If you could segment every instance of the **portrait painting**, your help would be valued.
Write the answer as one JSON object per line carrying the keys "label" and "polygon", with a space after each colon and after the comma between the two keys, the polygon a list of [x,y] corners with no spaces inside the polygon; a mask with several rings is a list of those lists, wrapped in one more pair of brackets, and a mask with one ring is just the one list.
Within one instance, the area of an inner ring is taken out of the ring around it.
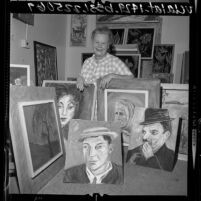
{"label": "portrait painting", "polygon": [[189,108],[188,104],[189,94],[189,88],[188,84],[162,84],[162,99],[161,106],[162,108],[166,108],[170,111],[176,114],[177,114],[178,117],[182,119],[180,135],[180,139],[179,150],[178,159],[185,160],[187,160],[188,152],[188,117],[189,111],[188,113]]}
{"label": "portrait painting", "polygon": [[91,52],[89,53],[82,53],[82,61],[81,65],[83,65],[84,61],[92,56],[94,54]]}
{"label": "portrait painting", "polygon": [[66,183],[93,184],[123,184],[123,170],[121,150],[121,138],[118,125],[102,121],[92,121],[76,119],[70,122],[69,132],[68,149],[66,156],[66,160],[65,164],[63,182]]}
{"label": "portrait painting", "polygon": [[42,86],[43,80],[56,80],[58,79],[57,62],[57,54],[56,47],[55,47],[45,44],[35,41],[34,42],[34,52],[35,70],[36,86]]}
{"label": "portrait painting", "polygon": [[81,14],[77,15],[73,14],[72,16],[71,14],[71,27],[70,44],[72,46],[86,46],[87,29],[87,15],[85,14]]}
{"label": "portrait painting", "polygon": [[110,90],[115,92],[110,92],[110,95],[115,97],[122,96],[128,96],[129,99],[133,99],[133,101],[136,101],[136,106],[143,107],[148,107],[159,108],[160,102],[160,80],[154,79],[146,79],[140,78],[141,79],[136,78],[134,79],[123,79],[125,80],[115,78],[111,80],[109,84],[105,90],[100,88],[99,86],[100,80],[98,80],[97,85],[97,119],[101,121],[101,120],[105,120],[105,104],[104,95],[106,90]]}
{"label": "portrait painting", "polygon": [[10,87],[9,117],[9,126],[12,146],[19,187],[19,192],[24,194],[36,194],[63,168],[65,160],[64,153],[64,147],[63,136],[61,133],[61,128],[59,120],[59,115],[55,99],[56,94],[54,88],[28,86],[23,86],[19,87],[14,85]]}
{"label": "portrait painting", "polygon": [[141,54],[137,54],[130,51],[120,51],[119,53],[117,49],[115,56],[116,56],[126,64],[126,65],[130,70],[135,78],[139,78],[140,76],[140,72],[141,58]]}
{"label": "portrait painting", "polygon": [[10,64],[10,85],[25,86],[30,86],[30,65],[16,64]]}
{"label": "portrait painting", "polygon": [[156,44],[158,45],[154,45],[153,63],[152,72],[155,73],[171,73],[172,71],[173,66],[174,52],[175,45],[173,44]]}
{"label": "portrait painting", "polygon": [[179,120],[177,115],[168,111],[168,109],[158,108],[136,108],[133,121],[134,128],[131,133],[130,142],[126,158],[126,162],[133,165],[138,165],[146,167],[159,169],[167,171],[173,171],[176,161],[177,152],[178,130]]}
{"label": "portrait painting", "polygon": [[104,94],[105,110],[105,121],[113,122],[118,123],[118,124],[121,128],[121,132],[123,136],[123,144],[124,146],[128,146],[130,141],[130,135],[131,129],[133,125],[133,118],[135,114],[135,108],[137,107],[141,107],[145,108],[148,107],[148,90],[128,90],[110,89],[106,89]]}
{"label": "portrait painting", "polygon": [[53,100],[46,100],[44,101],[40,101],[20,102],[19,105],[20,119],[23,129],[23,133],[22,133],[24,140],[26,151],[27,156],[28,164],[30,168],[29,170],[32,178],[36,176],[59,157],[63,154],[61,142],[60,133],[57,116],[55,110],[56,110],[56,106]]}
{"label": "portrait painting", "polygon": [[155,30],[154,28],[150,28],[146,27],[147,28],[128,28],[128,31],[126,41],[126,45],[128,45],[137,44],[142,58],[145,59],[152,59],[153,57],[153,53],[155,37]]}

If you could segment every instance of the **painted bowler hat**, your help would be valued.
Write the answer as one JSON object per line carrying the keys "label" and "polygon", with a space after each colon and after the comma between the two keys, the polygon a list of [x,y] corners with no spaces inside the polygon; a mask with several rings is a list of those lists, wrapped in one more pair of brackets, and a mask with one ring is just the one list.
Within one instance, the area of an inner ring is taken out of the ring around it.
{"label": "painted bowler hat", "polygon": [[145,111],[145,116],[144,121],[139,124],[141,125],[145,125],[150,124],[157,123],[165,121],[170,121],[174,119],[175,118],[170,118],[168,109],[164,109],[152,108],[147,108]]}

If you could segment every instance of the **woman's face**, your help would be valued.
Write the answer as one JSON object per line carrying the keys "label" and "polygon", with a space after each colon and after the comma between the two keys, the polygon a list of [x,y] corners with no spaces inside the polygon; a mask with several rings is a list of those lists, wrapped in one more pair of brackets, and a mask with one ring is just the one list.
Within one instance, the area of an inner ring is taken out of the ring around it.
{"label": "woman's face", "polygon": [[75,113],[75,108],[76,108],[74,99],[73,98],[71,95],[66,95],[62,97],[61,97],[58,102],[58,107],[60,116],[61,126],[63,127],[74,117]]}

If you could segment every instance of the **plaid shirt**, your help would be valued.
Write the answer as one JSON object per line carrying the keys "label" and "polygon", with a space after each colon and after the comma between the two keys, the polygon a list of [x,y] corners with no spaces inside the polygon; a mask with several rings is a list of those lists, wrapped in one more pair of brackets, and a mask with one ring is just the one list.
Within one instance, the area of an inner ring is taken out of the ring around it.
{"label": "plaid shirt", "polygon": [[119,58],[107,53],[105,57],[102,59],[98,61],[95,59],[95,55],[85,60],[81,71],[81,75],[84,79],[87,84],[95,83],[98,78],[99,80],[99,78],[112,73],[122,75],[132,75],[132,74],[129,69]]}

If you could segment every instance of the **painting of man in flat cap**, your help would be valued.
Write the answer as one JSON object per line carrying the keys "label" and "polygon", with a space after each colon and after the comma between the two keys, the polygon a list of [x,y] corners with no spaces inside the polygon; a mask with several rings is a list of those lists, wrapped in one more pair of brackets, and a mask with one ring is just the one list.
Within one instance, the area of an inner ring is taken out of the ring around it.
{"label": "painting of man in flat cap", "polygon": [[[64,171],[64,183],[77,183],[100,184],[121,184],[123,181],[122,167],[121,163],[116,162],[112,160],[112,154],[114,150],[115,141],[120,139],[120,134],[112,128],[108,126],[106,122],[95,122],[93,121],[89,124],[90,121],[78,120],[77,119],[77,123],[72,123],[70,127],[77,127],[77,131],[79,131],[79,134],[77,136],[77,141],[78,145],[77,149],[81,151],[80,155],[82,155],[82,159],[77,165],[73,165]],[[70,145],[69,150],[73,151],[73,143],[71,141]],[[117,147],[120,151],[121,146]],[[85,122],[85,126],[83,126],[83,121]],[[81,121],[82,126],[78,122]],[[76,132],[71,135],[73,135],[78,132]]]}

